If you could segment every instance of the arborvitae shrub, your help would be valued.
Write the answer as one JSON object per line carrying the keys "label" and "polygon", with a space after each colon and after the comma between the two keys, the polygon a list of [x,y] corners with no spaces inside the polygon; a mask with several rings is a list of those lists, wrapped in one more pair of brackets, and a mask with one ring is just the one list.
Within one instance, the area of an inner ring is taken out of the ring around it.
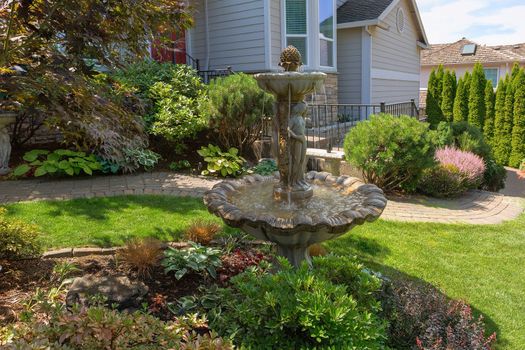
{"label": "arborvitae shrub", "polygon": [[445,73],[443,80],[443,87],[441,103],[441,109],[445,120],[451,122],[453,119],[453,113],[454,101],[456,90],[456,77],[455,73],[447,70]]}
{"label": "arborvitae shrub", "polygon": [[525,159],[525,71],[521,70],[515,81],[515,85],[516,89],[514,103],[514,118],[511,144],[512,148],[509,164],[512,167],[519,168],[523,159]]}
{"label": "arborvitae shrub", "polygon": [[489,79],[486,84],[485,91],[485,111],[486,111],[483,131],[486,141],[490,144],[492,144],[492,140],[494,135],[495,111],[495,98],[494,89],[491,81]]}
{"label": "arborvitae shrub", "polygon": [[503,117],[496,129],[494,154],[497,162],[502,165],[508,165],[512,148],[512,133],[514,109],[514,85],[510,79],[505,85],[506,89]]}
{"label": "arborvitae shrub", "polygon": [[468,118],[468,96],[467,83],[465,78],[461,78],[459,81],[454,102],[453,113],[453,122],[459,122],[466,121]]}
{"label": "arborvitae shrub", "polygon": [[428,85],[426,104],[427,120],[431,126],[435,127],[443,120],[443,116],[440,103],[443,83],[440,84],[438,75],[434,69],[430,75]]}
{"label": "arborvitae shrub", "polygon": [[508,79],[508,75],[506,79],[500,79],[497,90],[495,100],[495,108],[494,125],[494,129],[493,138],[491,142],[493,149],[496,160],[497,158],[496,153],[498,152],[497,149],[502,136],[503,126],[505,118],[505,110],[506,90],[506,86]]}
{"label": "arborvitae shrub", "polygon": [[484,124],[485,110],[485,97],[484,97],[486,85],[486,81],[484,72],[481,64],[477,63],[474,67],[472,74],[470,86],[469,97],[469,102],[468,107],[469,109],[468,120],[470,124],[482,129]]}

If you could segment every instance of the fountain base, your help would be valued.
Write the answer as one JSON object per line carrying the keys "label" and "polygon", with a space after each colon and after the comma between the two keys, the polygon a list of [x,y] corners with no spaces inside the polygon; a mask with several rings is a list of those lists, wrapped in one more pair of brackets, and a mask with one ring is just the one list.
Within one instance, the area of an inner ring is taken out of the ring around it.
{"label": "fountain base", "polygon": [[294,201],[301,200],[305,200],[311,198],[313,195],[313,190],[311,186],[307,185],[302,187],[290,188],[284,187],[279,184],[274,187],[273,195],[275,200],[282,202]]}
{"label": "fountain base", "polygon": [[278,255],[284,257],[289,261],[291,265],[297,268],[305,261],[311,269],[312,265],[313,267],[311,258],[308,251],[308,247],[304,246],[298,246],[300,247],[295,246],[293,247],[278,245],[277,250]]}

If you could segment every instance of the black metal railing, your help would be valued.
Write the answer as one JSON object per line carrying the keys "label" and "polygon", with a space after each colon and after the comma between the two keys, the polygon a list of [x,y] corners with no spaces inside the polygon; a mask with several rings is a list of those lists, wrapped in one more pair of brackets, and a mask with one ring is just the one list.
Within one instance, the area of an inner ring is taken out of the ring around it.
{"label": "black metal railing", "polygon": [[191,67],[197,71],[200,71],[200,60],[195,58],[190,55],[186,53],[186,65],[187,65]]}
{"label": "black metal railing", "polygon": [[[336,150],[342,150],[345,135],[355,126],[360,122],[369,119],[371,115],[382,113],[388,113],[396,116],[407,115],[418,118],[419,112],[414,100],[409,102],[392,104],[385,103],[365,105],[361,104],[317,104],[308,106],[308,113],[306,135],[308,148],[325,149],[329,151]],[[272,137],[273,131],[273,126],[272,117],[265,117],[263,120],[262,139],[268,139]]]}
{"label": "black metal railing", "polygon": [[233,71],[230,66],[225,69],[207,70],[199,70],[198,73],[202,80],[205,84],[209,84],[212,80],[216,78],[229,76],[229,75],[233,74]]}

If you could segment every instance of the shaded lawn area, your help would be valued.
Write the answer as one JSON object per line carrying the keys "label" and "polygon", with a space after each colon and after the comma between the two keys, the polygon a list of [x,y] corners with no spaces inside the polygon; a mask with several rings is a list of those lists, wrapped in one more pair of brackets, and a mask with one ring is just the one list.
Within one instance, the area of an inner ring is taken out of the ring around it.
{"label": "shaded lawn area", "polygon": [[[6,205],[8,216],[15,217],[37,225],[43,233],[42,240],[45,249],[90,246],[106,247],[123,245],[129,238],[140,237],[155,237],[164,241],[173,241],[182,239],[186,228],[194,221],[202,219],[222,223],[220,219],[210,215],[200,199],[184,197],[145,195],[143,196],[127,196],[69,200],[65,201],[46,201],[21,203]],[[231,233],[235,231],[226,226],[224,232]]]}
{"label": "shaded lawn area", "polygon": [[[498,349],[515,350],[525,348],[525,214],[518,219],[501,225],[482,226],[417,223],[402,223],[382,221],[356,228],[350,233],[325,245],[332,251],[339,254],[357,255],[365,264],[390,276],[417,279],[432,284],[451,298],[465,300],[473,306],[475,311],[483,313],[490,331],[498,332]],[[46,248],[94,245],[103,246],[122,245],[128,238],[151,236],[164,240],[173,240],[181,238],[183,231],[193,220],[200,219],[221,221],[207,212],[200,199],[165,196],[126,196],[118,197],[45,202],[35,202],[7,205],[9,215],[40,225],[44,234],[43,241]],[[226,233],[238,232],[227,228]]]}

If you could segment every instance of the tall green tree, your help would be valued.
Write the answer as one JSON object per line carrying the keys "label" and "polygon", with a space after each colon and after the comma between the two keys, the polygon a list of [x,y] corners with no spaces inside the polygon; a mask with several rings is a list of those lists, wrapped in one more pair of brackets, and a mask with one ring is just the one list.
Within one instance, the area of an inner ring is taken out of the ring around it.
{"label": "tall green tree", "polygon": [[515,62],[513,65],[513,67],[511,73],[511,79],[512,83],[515,83],[516,79],[518,76],[521,70],[519,63]]}
{"label": "tall green tree", "polygon": [[454,102],[453,115],[453,121],[456,122],[467,121],[468,117],[468,91],[467,87],[468,83],[467,76],[459,79],[455,98]]}
{"label": "tall green tree", "polygon": [[492,140],[494,135],[495,111],[495,95],[493,86],[492,81],[488,80],[486,84],[485,93],[485,110],[486,112],[483,131],[486,141],[490,144],[492,144]]}
{"label": "tall green tree", "polygon": [[495,159],[499,162],[497,154],[499,154],[500,142],[503,136],[503,133],[505,121],[505,105],[507,85],[509,80],[508,75],[504,79],[500,79],[497,90],[495,100],[495,108],[494,129],[493,138],[490,143],[494,151]]}
{"label": "tall green tree", "polygon": [[456,91],[456,76],[454,71],[447,70],[444,74],[443,83],[443,88],[441,102],[441,108],[443,115],[444,119],[449,122],[453,121],[453,116],[454,102]]}
{"label": "tall green tree", "polygon": [[480,63],[476,63],[473,70],[471,79],[469,95],[469,103],[468,105],[469,109],[468,120],[469,124],[477,127],[481,130],[483,129],[485,114],[485,96],[486,80],[484,71],[482,66]]}
{"label": "tall green tree", "polygon": [[440,104],[443,85],[442,81],[443,77],[443,73],[442,72],[443,68],[441,65],[438,70],[434,70],[430,73],[427,92],[426,104],[427,120],[431,125],[432,127],[436,127],[443,119],[443,115]]}
{"label": "tall green tree", "polygon": [[508,165],[511,151],[512,151],[512,132],[513,126],[514,104],[514,85],[510,76],[506,77],[505,89],[506,87],[503,118],[497,128],[497,134],[496,147],[494,150],[495,158],[498,163],[502,165]]}
{"label": "tall green tree", "polygon": [[511,143],[512,149],[509,162],[510,167],[518,168],[523,160],[525,159],[525,71],[521,69],[515,79],[515,87],[516,89],[514,97],[514,116],[512,136],[512,141]]}

